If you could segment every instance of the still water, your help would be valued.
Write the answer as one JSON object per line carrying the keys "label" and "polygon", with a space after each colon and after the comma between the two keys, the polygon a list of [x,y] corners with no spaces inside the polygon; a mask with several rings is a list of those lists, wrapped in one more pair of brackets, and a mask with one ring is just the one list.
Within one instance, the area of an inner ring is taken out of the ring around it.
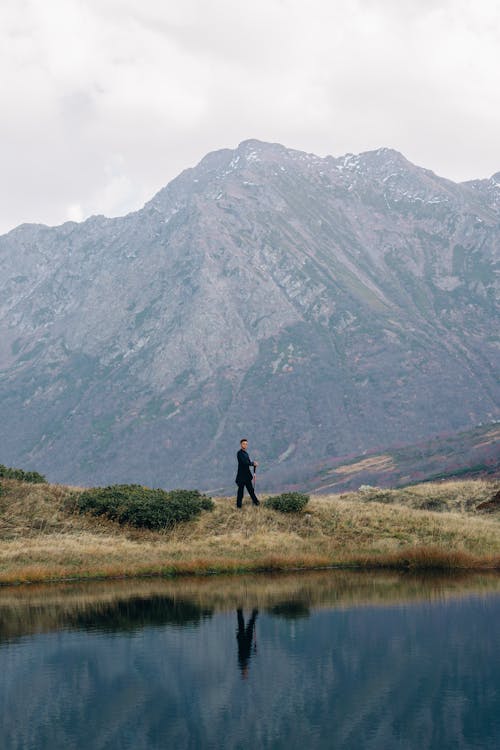
{"label": "still water", "polygon": [[470,578],[418,578],[403,574],[329,573],[269,577],[261,576],[180,581],[143,581],[52,587],[31,587],[0,590],[0,747],[4,750],[128,750],[227,748],[337,748],[345,750],[462,750],[498,750],[500,743],[500,577],[483,575]]}

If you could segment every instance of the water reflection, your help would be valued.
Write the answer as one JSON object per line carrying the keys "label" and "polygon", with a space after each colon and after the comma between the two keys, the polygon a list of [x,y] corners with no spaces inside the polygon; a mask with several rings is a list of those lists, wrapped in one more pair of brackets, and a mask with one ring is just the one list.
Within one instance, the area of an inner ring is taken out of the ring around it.
{"label": "water reflection", "polygon": [[237,608],[237,631],[238,653],[238,662],[242,677],[245,679],[248,675],[248,666],[252,653],[256,653],[256,649],[255,626],[258,613],[258,609],[253,609],[247,624],[245,624],[243,609]]}
{"label": "water reflection", "polygon": [[500,619],[500,579],[497,575],[416,577],[394,573],[352,575],[344,572],[307,575],[263,576],[176,581],[153,580],[0,590],[0,746],[3,750],[116,749],[203,748],[341,748],[345,750],[497,750],[500,731],[500,630],[495,625]]}
{"label": "water reflection", "polygon": [[145,627],[152,626],[160,627],[168,625],[173,626],[192,626],[199,625],[202,620],[212,615],[213,610],[207,607],[202,607],[191,601],[176,599],[166,596],[153,595],[149,597],[135,597],[110,603],[86,610],[82,612],[68,613],[65,623],[66,627],[71,627],[81,630],[86,630],[108,632],[136,632]]}
{"label": "water reflection", "polygon": [[307,618],[313,608],[336,607],[382,606],[420,601],[438,601],[463,597],[471,593],[500,592],[500,576],[495,573],[465,574],[412,574],[397,572],[318,571],[310,573],[213,577],[178,579],[141,579],[11,587],[0,587],[0,642],[32,634],[67,629],[99,629],[109,632],[135,631],[149,625],[165,625],[194,626],[213,616],[214,612],[258,609],[279,618],[290,619]]}
{"label": "water reflection", "polygon": [[302,618],[306,618],[310,616],[310,609],[307,603],[302,600],[299,599],[295,600],[287,600],[279,603],[273,606],[269,609],[270,614],[279,617],[292,620]]}

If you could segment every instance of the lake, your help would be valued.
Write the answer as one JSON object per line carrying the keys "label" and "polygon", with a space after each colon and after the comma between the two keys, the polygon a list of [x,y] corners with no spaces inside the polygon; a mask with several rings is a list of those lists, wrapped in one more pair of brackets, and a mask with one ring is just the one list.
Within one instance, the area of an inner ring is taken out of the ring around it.
{"label": "lake", "polygon": [[500,576],[493,574],[453,576],[416,576],[411,574],[328,571],[275,576],[213,577],[172,580],[156,579],[0,588],[0,746],[3,750],[142,749],[255,748],[338,748],[344,750],[461,750],[497,750],[500,744]]}

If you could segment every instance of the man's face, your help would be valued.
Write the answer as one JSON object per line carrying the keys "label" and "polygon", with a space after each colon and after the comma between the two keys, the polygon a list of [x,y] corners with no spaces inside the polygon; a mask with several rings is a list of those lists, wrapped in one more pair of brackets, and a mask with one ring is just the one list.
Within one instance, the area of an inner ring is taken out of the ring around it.
{"label": "man's face", "polygon": [[247,449],[248,443],[249,442],[245,440],[241,442],[241,447],[245,452]]}

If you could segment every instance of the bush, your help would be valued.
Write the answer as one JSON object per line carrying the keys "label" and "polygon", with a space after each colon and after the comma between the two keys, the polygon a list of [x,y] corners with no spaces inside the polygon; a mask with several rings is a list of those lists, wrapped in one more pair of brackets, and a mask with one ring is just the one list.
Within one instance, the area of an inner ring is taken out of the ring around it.
{"label": "bush", "polygon": [[7,467],[1,464],[0,465],[0,477],[8,479],[14,479],[30,483],[47,483],[46,477],[34,471],[25,471],[21,469]]}
{"label": "bush", "polygon": [[284,493],[280,495],[267,498],[264,502],[265,506],[281,512],[291,513],[292,512],[301,512],[309,501],[309,495],[297,492],[292,492],[290,493]]}
{"label": "bush", "polygon": [[161,489],[151,489],[138,485],[111,485],[113,486],[93,488],[72,496],[71,500],[76,510],[82,513],[89,512],[97,516],[104,516],[121,524],[127,523],[138,528],[159,529],[171,528],[180,522],[189,521],[205,510],[212,510],[214,506],[212,499],[196,490],[183,490],[179,489],[168,492]]}

